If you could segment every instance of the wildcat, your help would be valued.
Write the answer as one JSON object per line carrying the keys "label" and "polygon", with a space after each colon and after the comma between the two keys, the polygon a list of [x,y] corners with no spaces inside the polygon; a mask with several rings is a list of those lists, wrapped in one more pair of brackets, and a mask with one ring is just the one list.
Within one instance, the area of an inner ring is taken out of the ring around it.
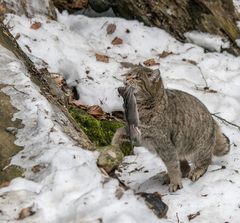
{"label": "wildcat", "polygon": [[[174,192],[182,187],[181,179],[182,175],[180,165],[188,160],[193,163],[193,169],[189,172],[188,177],[193,181],[198,180],[206,171],[212,159],[212,155],[222,156],[228,153],[230,149],[229,139],[222,133],[217,123],[215,122],[207,108],[195,97],[185,92],[178,90],[165,89],[161,78],[159,70],[152,70],[143,66],[139,66],[131,70],[126,76],[126,91],[128,86],[134,87],[134,91],[132,91],[136,99],[137,106],[140,124],[138,124],[141,134],[141,141],[142,145],[156,150],[166,166],[168,172],[169,184],[169,191]],[[116,144],[120,140],[117,136],[124,135],[124,128],[118,131],[112,142]]]}

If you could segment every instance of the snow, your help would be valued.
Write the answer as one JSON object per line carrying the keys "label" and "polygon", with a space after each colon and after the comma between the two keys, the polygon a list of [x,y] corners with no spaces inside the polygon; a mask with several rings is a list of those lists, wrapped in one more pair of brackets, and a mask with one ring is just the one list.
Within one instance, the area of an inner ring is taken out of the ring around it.
{"label": "snow", "polygon": [[230,47],[230,42],[226,39],[222,37],[215,35],[212,34],[195,31],[190,31],[192,32],[186,32],[184,35],[188,41],[211,51],[214,51],[221,52],[222,49],[225,49]]}
{"label": "snow", "polygon": [[[100,222],[100,217],[104,222],[177,222],[177,215],[180,222],[188,222],[187,216],[200,211],[200,215],[195,218],[190,222],[202,223],[207,222],[228,222],[235,223],[239,222],[240,212],[240,179],[239,175],[240,159],[240,136],[238,128],[219,122],[225,134],[231,139],[231,151],[229,155],[214,159],[206,174],[195,183],[183,178],[183,189],[173,193],[169,193],[166,186],[160,183],[159,173],[166,169],[158,156],[144,148],[135,148],[135,155],[126,157],[118,173],[121,179],[132,189],[125,192],[122,198],[118,200],[114,195],[119,183],[115,180],[106,181],[96,166],[97,153],[93,153],[75,146],[73,141],[63,133],[60,126],[54,122],[54,113],[48,101],[39,93],[39,89],[30,80],[25,70],[21,64],[14,56],[0,47],[0,83],[9,84],[3,90],[6,94],[10,95],[12,104],[19,110],[13,117],[23,119],[24,128],[18,131],[16,144],[21,145],[25,148],[12,159],[12,163],[26,168],[25,178],[18,178],[12,181],[10,186],[0,190],[0,206],[3,213],[0,217],[0,222],[15,221],[21,208],[32,206],[36,214],[21,221],[24,222]],[[63,13],[58,15],[58,22],[51,21],[44,17],[36,17],[32,19],[10,15],[4,21],[11,26],[13,35],[20,34],[18,41],[23,49],[39,67],[46,66],[51,72],[62,73],[67,80],[68,84],[76,86],[80,94],[81,102],[89,105],[98,104],[108,113],[122,108],[122,101],[118,96],[116,88],[122,85],[123,75],[128,70],[122,67],[120,62],[140,63],[153,57],[161,65],[153,66],[153,70],[159,67],[166,87],[180,89],[195,95],[208,107],[210,111],[233,123],[240,125],[239,113],[240,109],[240,62],[239,57],[235,57],[227,53],[205,53],[202,47],[188,43],[184,44],[179,42],[161,29],[147,27],[136,21],[128,21],[117,18],[90,18],[79,15],[70,15]],[[169,207],[168,218],[159,220],[146,206],[142,200],[133,195],[133,191],[153,192],[157,191],[164,195],[163,200]],[[226,42],[199,33],[193,37],[201,41],[200,46],[208,46],[218,51],[223,47],[227,46]],[[109,63],[96,61],[95,53],[108,55],[110,59]],[[117,28],[113,34],[106,35],[106,26],[111,23],[115,23]],[[42,164],[46,167],[37,174],[32,173],[31,168],[38,164]],[[112,46],[111,41],[117,36],[123,40],[123,44]],[[36,30],[29,28],[34,21],[42,22],[42,26]],[[173,53],[162,59],[157,55],[164,51]],[[207,82],[209,89],[217,92],[204,91]],[[26,45],[30,47],[31,53],[27,50]],[[131,33],[126,33],[127,28]],[[225,169],[220,168],[224,165]]]}

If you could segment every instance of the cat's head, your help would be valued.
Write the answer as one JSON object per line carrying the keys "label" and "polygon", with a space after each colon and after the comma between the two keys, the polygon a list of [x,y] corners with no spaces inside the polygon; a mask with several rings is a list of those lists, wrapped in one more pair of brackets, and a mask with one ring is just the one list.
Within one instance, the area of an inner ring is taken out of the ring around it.
{"label": "cat's head", "polygon": [[134,87],[134,93],[136,97],[137,101],[142,100],[146,100],[154,98],[158,93],[161,87],[163,89],[163,85],[159,69],[153,70],[150,69],[145,67],[140,66],[140,67],[135,68],[126,75],[126,85],[130,85],[130,86]]}

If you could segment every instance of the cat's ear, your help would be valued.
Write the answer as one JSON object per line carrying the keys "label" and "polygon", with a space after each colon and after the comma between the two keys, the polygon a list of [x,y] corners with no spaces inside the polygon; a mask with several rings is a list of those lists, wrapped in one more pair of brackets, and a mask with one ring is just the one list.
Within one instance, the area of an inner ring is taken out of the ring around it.
{"label": "cat's ear", "polygon": [[159,88],[160,90],[162,86],[163,88],[162,78],[161,80],[160,70],[158,69],[156,69],[152,71],[151,78],[151,87],[152,95],[156,95],[159,90]]}
{"label": "cat's ear", "polygon": [[160,70],[158,69],[156,69],[152,71],[151,77],[151,81],[153,82],[157,82],[161,81],[161,79]]}

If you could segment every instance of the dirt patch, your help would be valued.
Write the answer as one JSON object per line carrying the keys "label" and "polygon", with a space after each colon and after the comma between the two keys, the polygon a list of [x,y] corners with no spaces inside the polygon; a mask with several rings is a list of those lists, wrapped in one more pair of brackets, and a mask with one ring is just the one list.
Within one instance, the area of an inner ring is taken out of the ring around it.
{"label": "dirt patch", "polygon": [[11,157],[18,153],[22,148],[18,146],[15,145],[14,142],[16,140],[15,133],[17,129],[22,128],[23,128],[23,125],[21,124],[21,120],[12,121],[13,114],[17,111],[11,104],[10,101],[10,97],[4,94],[1,90],[4,86],[0,84],[0,185],[7,181],[9,181],[16,177],[21,176],[23,172],[23,169],[14,165],[8,166],[11,160]]}

